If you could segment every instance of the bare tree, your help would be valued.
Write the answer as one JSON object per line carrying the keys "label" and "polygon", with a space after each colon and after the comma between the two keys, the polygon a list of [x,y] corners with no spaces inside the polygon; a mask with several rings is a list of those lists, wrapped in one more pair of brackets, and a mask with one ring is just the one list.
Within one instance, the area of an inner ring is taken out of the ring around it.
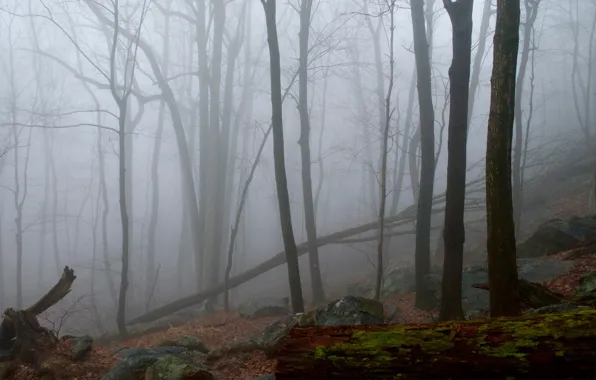
{"label": "bare tree", "polygon": [[391,0],[388,4],[388,11],[390,19],[389,32],[389,82],[386,96],[384,101],[385,105],[385,112],[382,121],[384,122],[383,129],[382,148],[380,156],[381,164],[380,170],[379,219],[376,272],[375,295],[375,299],[380,300],[383,278],[383,273],[384,267],[383,263],[384,233],[387,194],[387,164],[389,133],[391,122],[392,113],[393,113],[391,100],[394,84],[394,49],[395,27],[395,14],[396,0]]}
{"label": "bare tree", "polygon": [[480,73],[485,53],[488,30],[491,16],[493,13],[492,4],[492,0],[484,0],[484,4],[477,47],[476,53],[474,59],[470,82],[468,112],[468,125],[472,119],[477,91],[479,84]]}
{"label": "bare tree", "polygon": [[515,132],[513,156],[513,192],[514,218],[516,230],[516,236],[518,235],[521,227],[522,206],[523,198],[522,168],[524,140],[529,138],[529,136],[524,137],[523,128],[524,130],[523,119],[522,100],[524,93],[524,84],[530,54],[532,35],[541,0],[524,0],[525,12],[525,20],[523,24],[524,31],[521,55],[519,63],[519,67],[517,75],[515,101]]}
{"label": "bare tree", "polygon": [[428,45],[425,29],[424,9],[421,1],[411,1],[411,12],[414,40],[414,44],[418,86],[418,95],[420,114],[421,170],[420,188],[417,203],[416,241],[415,265],[416,275],[416,307],[423,309],[432,308],[434,299],[425,282],[425,277],[430,271],[430,230],[434,181],[435,160],[434,149],[434,114],[431,87],[431,70]]}
{"label": "bare tree", "polygon": [[308,107],[308,67],[309,35],[311,24],[311,19],[313,0],[302,0],[299,12],[300,18],[299,47],[300,52],[299,61],[299,95],[298,108],[300,115],[301,134],[298,142],[300,146],[301,154],[302,176],[302,185],[304,204],[304,220],[309,246],[309,257],[312,299],[313,304],[319,304],[325,300],[325,295],[319,265],[319,261],[318,248],[316,244],[317,235],[312,188],[310,148],[310,123]]}
{"label": "bare tree", "polygon": [[520,313],[516,256],[516,251],[511,180],[511,144],[514,124],[516,68],[519,42],[520,0],[497,0],[497,15],[493,47],[493,68],[491,84],[491,102],[488,129],[486,164],[486,185],[488,270],[490,291],[490,309],[491,317],[514,316]]}
{"label": "bare tree", "polygon": [[[145,292],[146,309],[149,309],[151,297],[153,296],[150,285],[155,281],[156,267],[156,257],[157,229],[159,210],[160,184],[159,183],[159,163],[161,152],[163,129],[166,113],[166,104],[164,99],[160,99],[157,123],[157,128],[153,148],[153,153],[151,167],[151,189],[152,193],[151,204],[151,213],[148,230],[148,238],[151,240],[148,242]],[[171,16],[166,12],[164,22],[164,38],[162,54],[162,71],[167,78],[169,72],[170,34],[170,22]],[[172,2],[168,0],[167,4],[168,10]]]}
{"label": "bare tree", "polygon": [[463,253],[465,238],[464,216],[467,156],[467,152],[468,106],[473,20],[473,0],[442,0],[451,21],[452,29],[453,59],[449,70],[450,84],[450,99],[446,201],[443,236],[445,247],[440,314],[440,320],[464,320],[461,291],[462,285]]}
{"label": "bare tree", "polygon": [[292,306],[294,313],[304,312],[304,304],[301,286],[297,249],[292,226],[291,212],[285,165],[284,149],[282,108],[281,77],[280,56],[276,20],[276,0],[261,0],[265,12],[270,59],[271,99],[275,173],[281,226],[287,263]]}

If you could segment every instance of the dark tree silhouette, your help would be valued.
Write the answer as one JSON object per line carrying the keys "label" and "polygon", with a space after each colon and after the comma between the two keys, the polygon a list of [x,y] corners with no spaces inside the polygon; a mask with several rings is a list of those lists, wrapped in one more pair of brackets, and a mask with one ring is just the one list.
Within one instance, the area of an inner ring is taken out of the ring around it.
{"label": "dark tree silhouette", "polygon": [[491,100],[488,126],[486,168],[487,245],[490,292],[490,309],[491,317],[520,315],[516,258],[516,251],[511,179],[511,160],[514,119],[517,60],[519,44],[520,0],[497,0],[497,14],[493,48],[493,66],[491,84]]}

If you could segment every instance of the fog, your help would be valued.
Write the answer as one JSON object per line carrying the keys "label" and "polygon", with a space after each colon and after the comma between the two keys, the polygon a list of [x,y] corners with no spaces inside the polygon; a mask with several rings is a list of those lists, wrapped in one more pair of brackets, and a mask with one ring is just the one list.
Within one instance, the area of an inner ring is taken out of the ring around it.
{"label": "fog", "polygon": [[[165,77],[184,128],[198,200],[200,196],[201,157],[208,172],[221,172],[221,155],[227,149],[210,141],[201,145],[200,98],[200,46],[206,46],[209,80],[213,81],[216,23],[211,2],[206,2],[206,14],[200,13],[200,0],[116,1],[0,0],[0,150],[3,154],[0,163],[0,308],[27,306],[54,284],[66,264],[78,274],[71,295],[62,303],[91,311],[72,325],[97,334],[114,328],[116,309],[113,296],[119,287],[122,257],[122,229],[119,205],[119,107],[114,97],[130,92],[125,119],[126,195],[130,232],[130,259],[127,319],[197,291],[197,274],[190,219],[190,206],[186,200],[179,139],[175,133],[172,108],[158,76]],[[310,32],[308,82],[312,182],[319,236],[375,221],[378,216],[381,130],[379,114],[389,81],[389,19],[386,2],[359,0],[314,0]],[[584,127],[594,136],[593,91],[595,4],[588,0],[542,0],[533,29],[532,53],[522,96],[524,141],[528,140],[526,180],[543,176],[547,158],[572,146],[583,147]],[[219,96],[219,128],[229,125],[230,134],[222,221],[213,216],[214,210],[205,211],[206,234],[221,231],[220,251],[208,251],[202,264],[203,288],[222,282],[230,236],[243,187],[271,118],[269,55],[263,6],[258,0],[226,1]],[[412,167],[419,171],[419,149],[410,151],[419,122],[417,97],[410,90],[415,69],[409,1],[398,1],[395,13],[394,80],[388,162],[388,206],[399,192],[394,214],[415,203]],[[306,242],[301,172],[300,123],[298,108],[299,0],[278,2],[277,17],[281,55],[284,129],[285,159],[296,243]],[[269,136],[251,183],[235,243],[232,275],[249,269],[283,250],[276,190],[272,142]],[[432,26],[431,62],[437,160],[434,194],[443,194],[446,185],[449,66],[452,58],[451,25],[441,1],[427,1],[427,26]],[[480,39],[486,39],[468,137],[468,182],[483,177],[492,62],[493,15],[486,35],[481,35],[481,21],[486,1],[474,2],[473,63]],[[319,249],[323,281],[328,294],[333,294],[352,280],[373,274],[376,241],[326,245]],[[280,267],[232,290],[232,301],[235,306],[254,296],[288,296],[287,269]],[[481,256],[485,243],[473,235],[484,236],[484,191],[478,192],[476,209],[467,211],[467,219],[477,222],[465,244]],[[394,237],[387,253],[389,262],[411,263],[414,251],[414,234]],[[307,254],[300,259],[304,298],[311,298]],[[394,188],[401,159],[406,159],[402,188]],[[199,17],[207,24],[207,42],[198,38]],[[219,194],[211,192],[199,207],[211,208]],[[431,245],[434,251],[442,217],[437,215]],[[22,279],[18,276],[19,235],[22,239]],[[375,60],[375,42],[380,47],[381,73]],[[233,66],[232,92],[225,86]],[[22,304],[18,299],[18,283],[22,283]],[[413,222],[399,228],[413,232]],[[217,153],[202,155],[201,147]],[[155,265],[147,262],[154,251]],[[156,222],[154,234],[151,227],[152,215]]]}

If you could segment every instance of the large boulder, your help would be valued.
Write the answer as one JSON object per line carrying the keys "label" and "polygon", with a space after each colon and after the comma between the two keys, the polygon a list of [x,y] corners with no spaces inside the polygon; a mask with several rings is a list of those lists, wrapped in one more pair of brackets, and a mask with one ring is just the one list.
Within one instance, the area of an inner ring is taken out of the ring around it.
{"label": "large boulder", "polygon": [[574,248],[578,243],[587,237],[596,233],[596,216],[591,215],[583,217],[573,217],[566,220],[554,219],[548,221],[541,224],[532,236],[517,246],[517,258],[532,258],[554,254]]}
{"label": "large boulder", "polygon": [[215,378],[209,371],[186,357],[169,355],[169,356],[160,357],[149,367],[145,370],[145,380],[214,380]]}
{"label": "large boulder", "polygon": [[253,319],[266,317],[287,315],[290,311],[289,306],[289,300],[287,297],[281,298],[267,297],[263,297],[258,299],[247,302],[239,307],[238,313],[241,316],[248,319]]}
{"label": "large boulder", "polygon": [[115,355],[123,359],[107,372],[100,380],[137,380],[140,374],[142,374],[160,358],[168,356],[182,356],[187,354],[187,350],[180,347],[157,347],[153,348],[124,348],[116,351]]}
{"label": "large boulder", "polygon": [[577,289],[577,295],[581,297],[596,296],[596,270],[581,277],[579,281],[579,285]]}
{"label": "large boulder", "polygon": [[271,352],[280,340],[287,335],[293,327],[322,326],[358,325],[371,324],[380,324],[384,322],[384,308],[381,302],[371,299],[349,295],[345,296],[322,307],[309,312],[292,315],[275,322],[264,329],[262,333],[256,340],[260,347],[267,352]]}

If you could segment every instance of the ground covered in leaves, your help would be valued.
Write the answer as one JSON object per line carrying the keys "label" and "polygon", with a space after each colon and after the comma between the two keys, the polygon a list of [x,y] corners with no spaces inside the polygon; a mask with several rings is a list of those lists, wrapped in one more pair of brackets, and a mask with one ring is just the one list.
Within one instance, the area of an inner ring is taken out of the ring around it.
{"label": "ground covered in leaves", "polygon": [[[241,341],[258,334],[264,327],[277,319],[276,317],[247,320],[234,314],[221,312],[210,316],[199,321],[191,321],[182,325],[159,332],[128,340],[101,346],[96,345],[86,359],[76,364],[77,368],[71,369],[78,374],[75,380],[93,380],[100,379],[101,375],[120,360],[111,354],[119,347],[149,347],[164,339],[185,335],[195,336],[201,340],[211,349],[219,348],[235,340]],[[238,354],[227,356],[214,363],[214,373],[217,379],[226,380],[242,380],[269,373],[274,371],[274,361],[265,357],[261,352],[254,352],[249,354]],[[596,254],[589,254],[574,261],[574,268],[567,274],[544,284],[552,290],[567,295],[571,295],[578,284],[579,278],[585,273],[596,270]],[[385,304],[394,305],[398,308],[399,323],[422,323],[434,318],[437,313],[417,310],[414,306],[414,293],[392,297]],[[36,378],[30,369],[21,366],[11,378],[13,380],[32,380]],[[63,342],[56,355],[68,358],[69,347]],[[573,252],[561,252],[554,257],[563,260],[567,259]]]}

